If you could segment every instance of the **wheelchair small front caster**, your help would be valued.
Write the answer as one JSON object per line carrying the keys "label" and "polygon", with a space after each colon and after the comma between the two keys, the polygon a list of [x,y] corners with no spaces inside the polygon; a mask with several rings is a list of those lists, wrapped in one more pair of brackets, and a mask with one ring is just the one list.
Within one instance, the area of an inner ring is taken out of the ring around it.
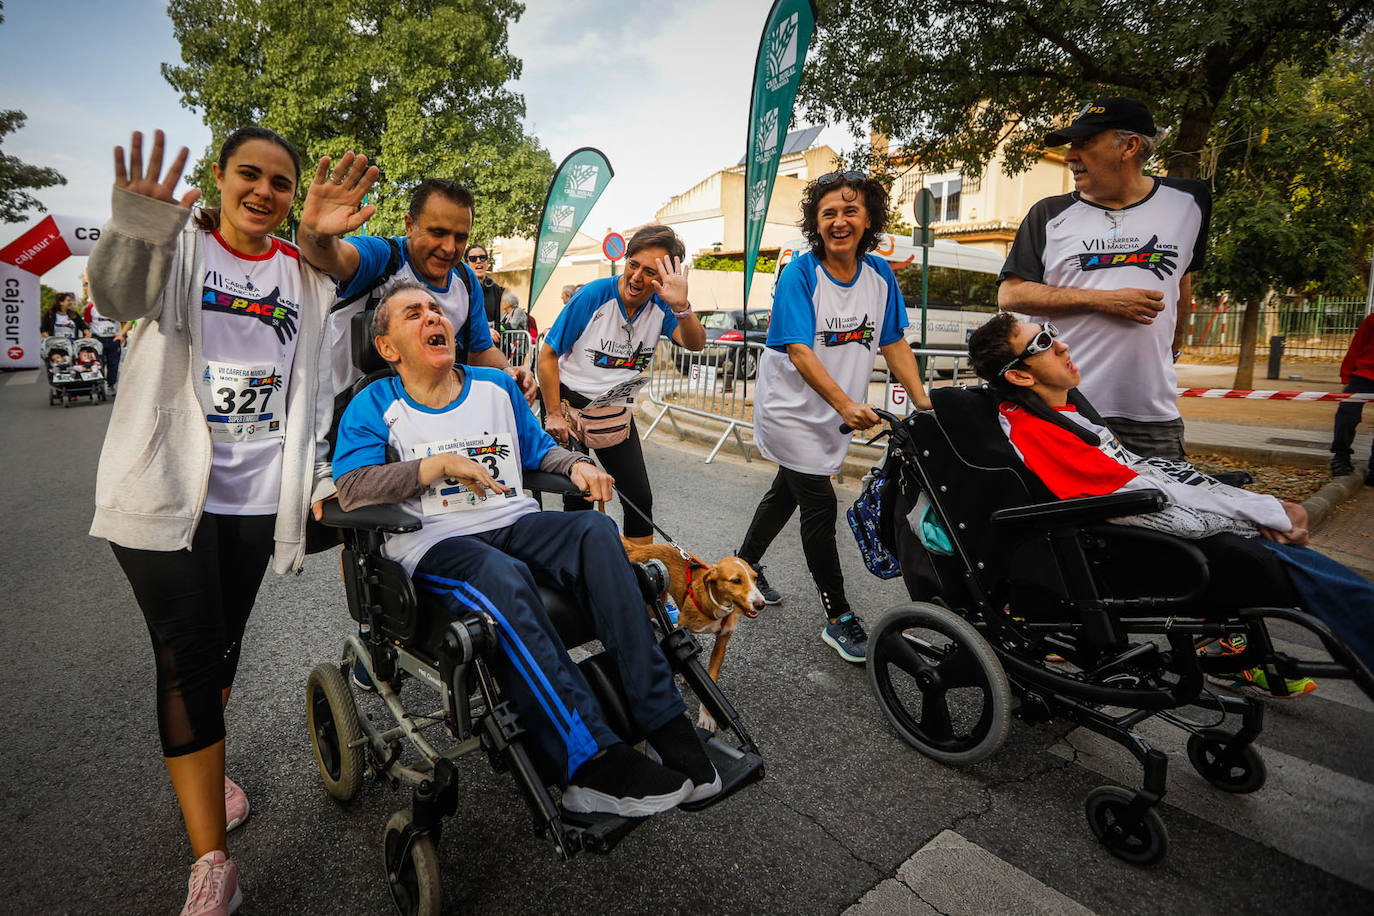
{"label": "wheelchair small front caster", "polygon": [[1129,810],[1135,794],[1117,786],[1102,786],[1090,792],[1085,801],[1085,812],[1089,826],[1097,840],[1118,858],[1132,865],[1143,866],[1157,864],[1168,851],[1168,834],[1162,820],[1153,808],[1147,808],[1138,816]]}
{"label": "wheelchair small front caster", "polygon": [[414,833],[411,829],[411,814],[407,808],[392,813],[385,827],[384,842],[386,875],[392,899],[402,916],[438,916],[441,910],[441,881],[437,851],[431,835]]}
{"label": "wheelchair small front caster", "polygon": [[1187,738],[1187,756],[1195,770],[1217,789],[1236,794],[1243,794],[1256,791],[1266,783],[1267,771],[1263,760],[1253,745],[1247,745],[1237,753],[1227,753],[1228,745],[1234,741],[1234,737],[1221,729],[1208,729]]}

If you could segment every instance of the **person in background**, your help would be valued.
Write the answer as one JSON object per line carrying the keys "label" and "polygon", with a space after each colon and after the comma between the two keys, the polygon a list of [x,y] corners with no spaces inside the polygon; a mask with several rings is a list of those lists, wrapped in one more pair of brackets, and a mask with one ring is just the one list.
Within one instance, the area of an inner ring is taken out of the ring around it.
{"label": "person in background", "polygon": [[[1374,393],[1374,312],[1365,317],[1357,330],[1340,367],[1341,382],[1345,385],[1344,391],[1350,393]],[[1330,466],[1332,477],[1346,476],[1355,472],[1352,461],[1354,438],[1362,417],[1365,402],[1345,401],[1336,409],[1331,450],[1333,454]],[[1374,486],[1374,446],[1372,449],[1364,480],[1365,486]]]}
{"label": "person in background", "polygon": [[43,314],[40,324],[40,334],[44,338],[56,335],[74,339],[79,336],[89,336],[89,327],[76,307],[75,293],[64,292],[56,294],[52,308]]}
{"label": "person in background", "polygon": [[583,284],[566,284],[562,288],[561,295],[562,302],[565,306],[581,287]]}
{"label": "person in background", "polygon": [[101,343],[105,365],[106,383],[110,395],[115,396],[123,350],[132,322],[118,322],[102,314],[94,302],[89,297],[89,277],[87,273],[83,278],[83,293],[87,301],[83,316],[90,328],[92,336]]}
{"label": "person in background", "polygon": [[1138,455],[1183,460],[1185,453],[1183,420],[1177,406],[1175,360],[1181,351],[1192,287],[1191,274],[1203,268],[1211,206],[1209,186],[1195,179],[1150,177],[1142,172],[1161,134],[1145,104],[1131,98],[1106,98],[1089,102],[1071,124],[1045,136],[1046,147],[1069,146],[1064,155],[1076,190],[1039,200],[1022,221],[999,278],[998,302],[1001,309],[1057,324],[1076,351],[1084,375],[1082,389],[1128,448]]}
{"label": "person in background", "polygon": [[491,259],[488,249],[480,244],[473,244],[467,249],[466,261],[477,277],[482,289],[483,297],[483,305],[488,324],[494,328],[498,325],[502,299],[506,289],[488,275],[491,264]]}
{"label": "person in background", "polygon": [[[835,533],[837,500],[830,477],[840,470],[854,430],[867,429],[881,422],[867,402],[869,381],[879,352],[919,409],[930,406],[914,355],[902,332],[907,323],[903,297],[890,265],[872,253],[884,231],[888,216],[888,194],[879,182],[858,171],[825,173],[803,191],[801,227],[811,249],[790,262],[779,276],[755,394],[755,441],[763,455],[779,465],[778,473],[758,505],[737,555],[758,570],[767,549],[800,506],[802,548],[827,620],[820,637],[846,661],[862,665],[866,657],[867,636],[846,598]],[[782,598],[760,573],[757,582],[766,602],[777,604]]]}

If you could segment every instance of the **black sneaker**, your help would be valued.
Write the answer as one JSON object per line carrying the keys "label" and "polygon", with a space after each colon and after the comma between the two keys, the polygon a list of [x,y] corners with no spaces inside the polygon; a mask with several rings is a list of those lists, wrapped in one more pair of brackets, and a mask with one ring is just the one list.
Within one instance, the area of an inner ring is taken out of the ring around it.
{"label": "black sneaker", "polygon": [[1354,468],[1349,456],[1341,454],[1333,455],[1330,464],[1330,473],[1333,478],[1338,477],[1347,476],[1354,473]]}
{"label": "black sneaker", "polygon": [[1370,468],[1366,473],[1364,480],[1364,485],[1370,487],[1374,487],[1374,462],[1371,462]]}
{"label": "black sneaker", "polygon": [[605,813],[628,817],[645,817],[675,808],[693,791],[692,781],[680,773],[652,761],[624,743],[617,743],[581,765],[573,775],[562,796],[562,805],[568,811],[580,813]]}
{"label": "black sneaker", "polygon": [[692,781],[692,790],[683,801],[692,802],[709,798],[720,792],[722,786],[721,777],[707,755],[699,735],[694,727],[684,715],[678,715],[647,738],[650,747],[664,764],[673,770],[684,774]]}
{"label": "black sneaker", "polygon": [[779,592],[771,586],[763,573],[764,565],[750,564],[756,575],[756,583],[766,605],[779,605],[783,599]]}
{"label": "black sneaker", "polygon": [[828,623],[822,632],[822,639],[836,651],[844,660],[861,665],[866,659],[868,637],[857,616],[849,611],[836,620]]}

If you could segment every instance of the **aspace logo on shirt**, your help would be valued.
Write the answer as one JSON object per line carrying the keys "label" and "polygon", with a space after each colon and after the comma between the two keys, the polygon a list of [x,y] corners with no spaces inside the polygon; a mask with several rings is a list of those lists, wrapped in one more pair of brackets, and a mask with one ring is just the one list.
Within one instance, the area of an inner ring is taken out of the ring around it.
{"label": "aspace logo on shirt", "polygon": [[474,458],[478,458],[483,455],[493,455],[504,458],[511,454],[511,447],[495,439],[489,444],[466,448],[467,456]]}
{"label": "aspace logo on shirt", "polygon": [[870,316],[865,315],[860,323],[857,318],[826,318],[827,328],[817,332],[817,339],[826,347],[836,347],[857,342],[871,351],[874,335],[874,327]]}
{"label": "aspace logo on shirt", "polygon": [[[631,369],[637,371],[643,371],[649,368],[653,352],[652,347],[637,347],[633,352],[618,354],[611,352],[606,352],[608,342],[603,340],[603,345],[606,349],[587,348],[586,352],[590,358],[593,366],[602,369]],[[620,345],[617,349],[623,349],[625,345]]]}
{"label": "aspace logo on shirt", "polygon": [[1088,271],[1122,267],[1135,267],[1151,271],[1159,280],[1172,274],[1177,266],[1177,251],[1173,246],[1166,247],[1158,245],[1158,236],[1154,235],[1142,246],[1133,250],[1119,251],[1100,250],[1074,255],[1078,260],[1080,271]]}
{"label": "aspace logo on shirt", "polygon": [[299,313],[296,305],[281,298],[279,288],[275,288],[261,299],[253,300],[218,291],[210,287],[204,287],[202,305],[205,310],[254,318],[272,327],[283,344],[289,341],[296,333],[296,320]]}

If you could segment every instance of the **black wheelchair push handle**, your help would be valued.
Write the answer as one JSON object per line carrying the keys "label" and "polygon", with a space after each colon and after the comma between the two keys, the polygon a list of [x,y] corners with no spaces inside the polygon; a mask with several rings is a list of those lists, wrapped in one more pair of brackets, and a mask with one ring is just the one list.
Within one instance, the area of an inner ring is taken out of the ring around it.
{"label": "black wheelchair push handle", "polygon": [[[880,408],[870,406],[879,419],[891,425],[896,425],[901,422],[902,418],[895,415]],[[848,423],[843,423],[839,428],[840,433],[847,435],[855,431]]]}

